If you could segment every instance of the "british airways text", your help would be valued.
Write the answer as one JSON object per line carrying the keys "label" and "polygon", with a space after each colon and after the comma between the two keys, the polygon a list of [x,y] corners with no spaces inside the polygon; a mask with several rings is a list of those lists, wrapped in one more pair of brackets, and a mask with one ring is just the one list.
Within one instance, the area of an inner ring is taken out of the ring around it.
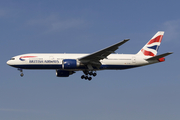
{"label": "british airways text", "polygon": [[57,60],[29,60],[29,63],[59,63],[59,61]]}

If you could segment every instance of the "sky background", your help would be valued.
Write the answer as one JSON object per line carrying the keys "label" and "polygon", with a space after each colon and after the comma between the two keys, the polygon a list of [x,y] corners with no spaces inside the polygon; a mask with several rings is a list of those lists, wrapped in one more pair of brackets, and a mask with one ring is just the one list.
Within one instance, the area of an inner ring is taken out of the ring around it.
{"label": "sky background", "polygon": [[[0,53],[1,57],[0,68],[0,119],[3,120],[111,120],[180,120],[180,70],[179,72],[180,64],[180,12],[180,1],[176,0],[153,0],[149,1],[139,0],[120,0],[64,0],[33,0],[29,1],[19,0],[1,0],[0,5]],[[91,53],[104,48],[127,38],[132,39],[117,49],[116,53],[132,54],[136,54],[147,42],[155,33],[160,30],[165,31],[162,43],[160,48],[158,54],[169,52],[175,53],[167,57],[165,62],[128,70],[110,71],[99,71],[97,76],[90,81],[83,80],[80,78],[83,73],[79,72],[67,78],[58,78],[55,74],[55,70],[24,70],[24,77],[21,78],[18,70],[7,65],[5,62],[14,56],[26,53]]]}

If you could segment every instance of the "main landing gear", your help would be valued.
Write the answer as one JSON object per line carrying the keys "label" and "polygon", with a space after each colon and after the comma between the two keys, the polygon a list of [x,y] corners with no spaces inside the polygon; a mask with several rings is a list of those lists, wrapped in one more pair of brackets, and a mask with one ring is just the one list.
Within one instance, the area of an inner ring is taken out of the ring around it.
{"label": "main landing gear", "polygon": [[92,79],[92,77],[88,77],[88,75],[96,77],[95,76],[98,74],[94,72],[94,74],[91,70],[91,72],[87,71],[83,71],[85,75],[83,75],[82,74],[81,79],[83,79],[91,81]]}
{"label": "main landing gear", "polygon": [[21,72],[20,76],[23,77],[24,76],[23,71],[23,69],[19,68],[17,69]]}

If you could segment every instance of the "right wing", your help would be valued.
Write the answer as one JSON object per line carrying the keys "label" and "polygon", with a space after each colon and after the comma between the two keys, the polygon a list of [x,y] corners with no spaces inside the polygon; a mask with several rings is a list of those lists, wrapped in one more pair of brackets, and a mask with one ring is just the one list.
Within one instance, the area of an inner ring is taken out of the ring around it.
{"label": "right wing", "polygon": [[89,65],[87,64],[92,65],[97,65],[95,64],[99,65],[98,64],[100,65],[101,64],[100,61],[101,60],[105,58],[107,58],[108,54],[109,56],[110,54],[115,52],[119,47],[120,46],[126,42],[130,40],[128,39],[126,39],[113,45],[101,50],[88,55],[78,59],[80,61],[84,64]]}

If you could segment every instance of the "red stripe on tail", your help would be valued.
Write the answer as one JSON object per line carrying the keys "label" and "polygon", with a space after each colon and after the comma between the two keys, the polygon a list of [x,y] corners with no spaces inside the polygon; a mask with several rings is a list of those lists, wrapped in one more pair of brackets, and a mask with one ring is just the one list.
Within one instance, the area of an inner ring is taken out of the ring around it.
{"label": "red stripe on tail", "polygon": [[160,35],[155,38],[149,41],[147,45],[149,45],[155,42],[161,42],[163,35]]}
{"label": "red stripe on tail", "polygon": [[152,53],[152,52],[144,50],[145,49],[141,49],[141,50],[145,56],[154,56],[156,55]]}

